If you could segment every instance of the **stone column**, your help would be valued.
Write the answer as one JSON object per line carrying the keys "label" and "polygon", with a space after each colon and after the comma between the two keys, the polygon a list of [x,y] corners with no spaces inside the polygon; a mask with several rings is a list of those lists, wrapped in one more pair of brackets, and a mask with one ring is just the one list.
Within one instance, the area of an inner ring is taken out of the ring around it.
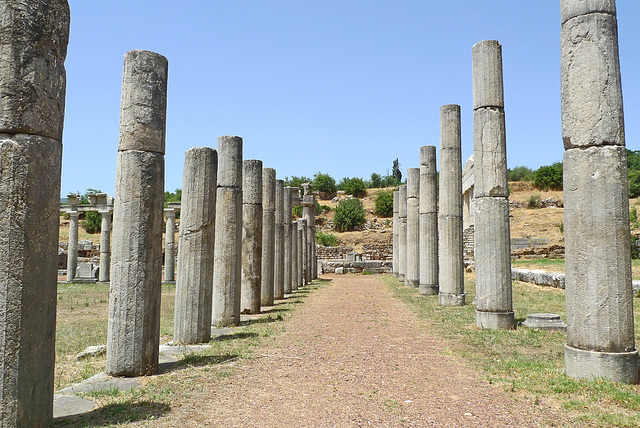
{"label": "stone column", "polygon": [[308,243],[307,224],[308,220],[305,218],[301,218],[302,254],[302,269],[303,285],[309,284],[310,282],[308,267],[309,263],[308,262],[309,253],[308,255]]}
{"label": "stone column", "polygon": [[306,268],[308,280],[307,279],[307,284],[310,284],[313,280],[313,228],[314,227],[310,226],[311,220],[308,216],[306,219],[306,237],[307,253],[306,264],[307,262]]}
{"label": "stone column", "polygon": [[218,159],[216,150],[209,147],[195,147],[186,151],[184,163],[178,252],[178,269],[176,287],[173,340],[175,344],[191,344],[207,342],[211,339],[212,296],[214,262],[215,232],[215,223]]}
{"label": "stone column", "polygon": [[303,232],[303,226],[302,219],[300,218],[296,220],[297,246],[297,267],[298,265],[297,276],[298,288],[303,287],[304,285],[304,261]]}
{"label": "stone column", "polygon": [[567,330],[567,343],[565,347],[565,369],[568,376],[579,378],[604,378],[612,381],[632,384],[638,382],[638,355],[634,340],[633,299],[631,273],[628,192],[623,107],[619,63],[615,1],[593,1],[561,0],[561,65],[562,127],[564,146],[565,239]]}
{"label": "stone column", "polygon": [[399,260],[398,255],[399,247],[398,243],[399,237],[399,192],[394,190],[393,195],[393,224],[392,247],[392,276],[398,279],[399,271]]}
{"label": "stone column", "polygon": [[398,205],[399,203],[399,218],[398,241],[398,258],[399,262],[398,281],[404,283],[407,265],[406,261],[407,249],[407,185],[400,185],[398,190],[399,194]]}
{"label": "stone column", "polygon": [[476,296],[476,326],[481,328],[500,329],[510,329],[514,327],[514,315],[512,307],[509,209],[506,155],[506,141],[503,90],[501,45],[496,41],[489,40],[477,43],[473,48],[474,154],[474,190]]}
{"label": "stone column", "polygon": [[218,326],[238,325],[240,323],[241,291],[242,224],[242,138],[235,136],[220,136],[218,140],[218,152],[219,158],[218,181],[216,197],[216,218],[215,222],[217,229],[215,237],[213,285],[212,324]]}
{"label": "stone column", "polygon": [[283,180],[276,180],[275,193],[275,203],[276,207],[275,212],[275,250],[274,273],[274,299],[280,300],[284,299],[284,184]]}
{"label": "stone column", "polygon": [[70,218],[69,235],[67,262],[67,282],[73,282],[76,275],[78,256],[78,239],[79,217],[79,211],[70,211],[69,214]]}
{"label": "stone column", "polygon": [[441,111],[439,201],[439,272],[438,276],[439,290],[439,305],[444,306],[460,306],[465,305],[463,250],[462,215],[462,164],[460,107],[456,105],[443,105]]}
{"label": "stone column", "polygon": [[100,213],[102,217],[101,226],[100,258],[99,278],[99,282],[108,282],[110,281],[111,245],[111,234],[112,212],[111,210],[101,210]]}
{"label": "stone column", "polygon": [[419,238],[420,270],[419,293],[423,295],[435,295],[439,294],[438,277],[438,233],[437,188],[436,146],[421,146],[420,151],[420,186],[419,209]]}
{"label": "stone column", "polygon": [[171,208],[167,208],[164,210],[166,219],[165,246],[164,271],[164,283],[175,283],[175,209]]}
{"label": "stone column", "polygon": [[260,313],[261,301],[262,246],[262,160],[244,160],[243,165],[243,214],[242,237],[242,268],[241,291],[241,313],[256,314]]}
{"label": "stone column", "polygon": [[135,50],[125,53],[123,77],[120,124],[120,138],[118,150],[114,204],[111,276],[106,370],[108,374],[119,376],[142,376],[156,373],[158,365],[162,262],[162,234],[163,220],[166,105],[168,62],[164,56],[148,51]]}
{"label": "stone column", "polygon": [[0,425],[10,427],[32,427],[49,426],[53,415],[57,266],[60,182],[66,77],[64,65],[69,34],[69,7],[65,0],[35,0],[27,2],[3,1],[0,28],[0,135],[0,225],[0,359]]}
{"label": "stone column", "polygon": [[292,250],[291,246],[292,242],[291,234],[292,228],[291,224],[292,212],[292,189],[289,185],[284,188],[284,201],[283,210],[284,236],[283,240],[284,244],[284,294],[291,294],[292,290]]}
{"label": "stone column", "polygon": [[262,257],[261,288],[261,306],[272,306],[274,303],[274,275],[275,253],[275,213],[276,205],[275,201],[276,181],[276,171],[272,168],[264,168],[262,180],[263,186],[263,212]]}
{"label": "stone column", "polygon": [[419,168],[409,168],[407,171],[407,239],[406,260],[405,285],[408,286],[418,288],[420,268],[419,263],[419,192],[420,172]]}
{"label": "stone column", "polygon": [[[292,219],[291,226],[291,249],[292,247],[291,256],[292,263],[291,266],[291,287],[293,291],[297,290],[299,286],[298,279],[298,252],[297,243],[298,239],[297,222]],[[294,199],[292,196],[292,206],[294,205],[293,200],[295,199],[299,200],[298,192],[298,188],[292,187],[292,195],[296,195]]]}

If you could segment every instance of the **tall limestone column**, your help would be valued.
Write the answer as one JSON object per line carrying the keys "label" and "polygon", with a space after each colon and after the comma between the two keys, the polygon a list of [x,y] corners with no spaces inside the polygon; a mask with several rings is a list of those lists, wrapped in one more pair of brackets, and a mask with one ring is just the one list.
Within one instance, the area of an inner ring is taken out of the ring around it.
{"label": "tall limestone column", "polygon": [[307,268],[309,271],[309,284],[312,280],[317,278],[316,246],[315,241],[315,199],[311,191],[313,186],[309,183],[304,183],[303,186],[304,190],[304,194],[302,202],[303,210],[303,218],[307,218],[307,240],[308,249]]}
{"label": "tall limestone column", "polygon": [[113,213],[112,210],[106,208],[99,211],[102,217],[101,224],[100,258],[99,278],[99,282],[110,282],[111,244],[111,239],[112,217]]}
{"label": "tall limestone column", "polygon": [[399,272],[398,244],[399,234],[399,193],[397,190],[393,192],[393,224],[392,247],[392,276],[397,279]]}
{"label": "tall limestone column", "polygon": [[241,293],[242,223],[242,202],[243,198],[242,183],[242,138],[235,136],[220,136],[218,140],[218,152],[219,158],[218,181],[216,197],[216,225],[214,259],[212,311],[212,324],[219,326],[237,325],[240,323]]}
{"label": "tall limestone column", "polygon": [[298,286],[299,288],[304,286],[304,237],[304,230],[303,219],[300,218],[296,220],[297,226],[297,235],[298,233],[297,241],[298,251],[297,249],[298,265]]}
{"label": "tall limestone column", "polygon": [[419,240],[420,268],[419,293],[423,295],[437,295],[439,291],[438,280],[438,233],[437,188],[436,146],[421,146],[420,151],[420,185],[419,208]]}
{"label": "tall limestone column", "polygon": [[399,205],[399,218],[398,241],[398,258],[399,262],[398,281],[404,283],[407,265],[406,255],[407,256],[407,185],[400,185],[398,189],[399,195],[398,203]]}
{"label": "tall limestone column", "polygon": [[263,186],[263,218],[262,241],[261,306],[272,306],[274,303],[274,275],[275,253],[275,213],[276,205],[275,201],[276,183],[276,171],[272,168],[264,168],[262,180]]}
{"label": "tall limestone column", "polygon": [[178,253],[178,270],[176,287],[173,340],[175,344],[207,343],[211,337],[212,295],[214,263],[215,229],[218,158],[216,150],[209,147],[195,147],[186,151],[184,163]]}
{"label": "tall limestone column", "polygon": [[164,283],[175,283],[175,218],[176,214],[174,208],[166,208],[164,211],[166,220],[165,243],[164,274]]}
{"label": "tall limestone column", "polygon": [[308,221],[306,218],[302,218],[301,224],[302,232],[302,263],[303,281],[303,285],[307,285],[310,284],[310,273],[308,270],[308,260],[309,256],[308,247],[309,249],[308,242],[307,225]]}
{"label": "tall limestone column", "polygon": [[292,252],[292,237],[291,239],[292,231],[291,221],[292,217],[292,188],[289,186],[285,186],[284,191],[283,212],[284,236],[283,240],[284,244],[284,294],[291,294],[292,290],[292,258],[291,260]]}
{"label": "tall limestone column", "polygon": [[456,105],[445,105],[441,107],[440,152],[439,231],[439,268],[438,272],[439,292],[439,305],[444,306],[461,306],[465,305],[463,250],[462,215],[462,164],[460,107]]}
{"label": "tall limestone column", "polygon": [[0,24],[0,150],[0,255],[0,378],[0,427],[34,427],[49,426],[53,413],[58,234],[59,226],[59,204],[66,77],[64,64],[69,36],[69,7],[66,0],[37,0],[19,2],[1,1],[3,18]]}
{"label": "tall limestone column", "polygon": [[409,168],[407,171],[407,239],[406,260],[405,285],[408,286],[418,288],[419,284],[420,268],[419,263],[420,259],[419,250],[419,198],[420,168]]}
{"label": "tall limestone column", "polygon": [[[292,219],[291,224],[291,249],[292,247],[291,256],[292,263],[291,266],[291,287],[293,291],[297,290],[299,286],[298,279],[298,258],[297,254],[298,252],[297,243],[298,237],[297,226],[297,222]],[[300,203],[299,189],[295,187],[292,187],[292,207]]]}
{"label": "tall limestone column", "polygon": [[276,180],[275,193],[275,203],[276,207],[275,212],[275,245],[274,278],[274,299],[280,300],[284,299],[284,180]]}
{"label": "tall limestone column", "polygon": [[565,241],[567,328],[567,343],[565,347],[565,369],[568,376],[579,378],[603,378],[622,383],[636,383],[638,379],[638,352],[635,347],[631,274],[628,191],[623,106],[620,75],[615,1],[596,0],[592,1],[561,0],[561,70],[562,128],[564,145]]}
{"label": "tall limestone column", "polygon": [[[79,213],[77,210],[69,211],[70,222],[69,227],[69,236],[67,254],[67,273],[66,282],[73,282],[76,275],[78,256],[78,245],[79,217]],[[71,200],[71,197],[78,195],[68,195],[68,199]]]}
{"label": "tall limestone column", "polygon": [[120,376],[142,376],[156,373],[158,365],[162,263],[162,243],[164,184],[164,166],[168,61],[164,56],[148,51],[134,50],[125,53],[122,90],[120,126],[114,205],[112,248],[111,281],[106,370],[108,374]]}
{"label": "tall limestone column", "polygon": [[243,214],[242,237],[242,267],[241,290],[241,313],[260,314],[261,300],[262,247],[262,216],[263,212],[262,203],[262,160],[244,160],[243,165]]}
{"label": "tall limestone column", "polygon": [[506,140],[502,69],[502,50],[499,42],[492,40],[478,42],[472,49],[473,61],[474,150],[474,191],[476,295],[476,326],[481,328],[498,329],[510,329],[514,327],[514,314],[512,308],[509,207],[506,156]]}

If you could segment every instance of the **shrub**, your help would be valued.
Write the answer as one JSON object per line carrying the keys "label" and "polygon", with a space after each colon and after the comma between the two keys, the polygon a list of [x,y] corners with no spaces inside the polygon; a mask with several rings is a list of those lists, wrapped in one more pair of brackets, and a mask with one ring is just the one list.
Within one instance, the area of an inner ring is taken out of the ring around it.
{"label": "shrub", "polygon": [[631,169],[628,173],[629,185],[629,198],[635,198],[640,196],[640,170],[631,171]]}
{"label": "shrub", "polygon": [[332,178],[329,174],[317,172],[314,176],[313,183],[314,189],[320,192],[329,193],[334,193],[336,190],[336,183],[334,178]]}
{"label": "shrub", "polygon": [[380,175],[376,173],[372,173],[371,175],[370,182],[370,188],[379,188],[383,187],[383,179]]}
{"label": "shrub", "polygon": [[314,181],[309,178],[304,176],[292,176],[289,180],[289,177],[285,177],[284,184],[285,188],[286,186],[295,187],[299,189],[302,189],[302,184],[307,183],[311,183]]}
{"label": "shrub", "polygon": [[543,190],[562,190],[563,186],[563,166],[560,161],[548,166],[543,166],[536,170],[534,181],[535,186]]}
{"label": "shrub", "polygon": [[385,217],[393,217],[393,190],[388,190],[386,191],[382,191],[377,194],[375,201],[375,212],[378,216]]}
{"label": "shrub", "polygon": [[629,216],[630,222],[630,226],[634,229],[636,229],[640,227],[640,225],[638,217],[637,210],[636,206],[634,206],[630,208]]}
{"label": "shrub", "polygon": [[337,246],[338,242],[338,240],[336,236],[332,234],[328,233],[324,233],[321,231],[317,231],[316,234],[316,241],[319,245],[326,246]]}
{"label": "shrub", "polygon": [[82,227],[84,228],[87,233],[92,234],[97,233],[101,231],[101,223],[102,217],[100,213],[96,212],[85,212],[85,219],[82,223]]}
{"label": "shrub", "polygon": [[527,204],[527,208],[532,209],[541,207],[541,198],[539,194],[534,194],[529,197]]}
{"label": "shrub", "polygon": [[346,231],[353,230],[357,227],[361,226],[365,221],[365,211],[362,203],[359,199],[353,198],[355,199],[347,199],[339,202],[335,209],[334,216],[334,222],[335,226],[338,231]]}
{"label": "shrub", "polygon": [[508,181],[534,181],[535,177],[535,173],[529,168],[525,166],[519,166],[507,170]]}
{"label": "shrub", "polygon": [[297,205],[292,207],[292,215],[294,219],[303,217],[302,216],[303,208],[301,205]]}
{"label": "shrub", "polygon": [[346,193],[359,197],[365,196],[367,187],[363,180],[360,178],[352,178],[347,180],[344,184],[344,189]]}

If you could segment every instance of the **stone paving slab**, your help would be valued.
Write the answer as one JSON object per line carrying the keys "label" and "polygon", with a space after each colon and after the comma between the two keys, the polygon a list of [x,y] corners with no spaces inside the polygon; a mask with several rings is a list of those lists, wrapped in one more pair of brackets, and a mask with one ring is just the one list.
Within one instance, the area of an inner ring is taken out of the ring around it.
{"label": "stone paving slab", "polygon": [[97,405],[94,401],[80,397],[71,395],[64,395],[54,394],[54,404],[53,417],[58,418],[71,416],[86,413],[92,411]]}

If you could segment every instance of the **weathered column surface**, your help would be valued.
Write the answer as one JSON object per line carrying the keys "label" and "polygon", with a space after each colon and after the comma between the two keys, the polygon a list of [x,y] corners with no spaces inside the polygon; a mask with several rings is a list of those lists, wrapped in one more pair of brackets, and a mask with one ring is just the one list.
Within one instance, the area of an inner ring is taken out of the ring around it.
{"label": "weathered column surface", "polygon": [[262,216],[263,212],[262,205],[262,160],[244,160],[243,165],[243,214],[242,237],[242,267],[241,290],[241,313],[260,314],[261,300],[262,249]]}
{"label": "weathered column surface", "polygon": [[399,233],[399,193],[397,190],[393,192],[393,222],[392,249],[392,276],[397,278],[399,273],[398,243]]}
{"label": "weathered column surface", "polygon": [[303,219],[299,218],[301,219],[297,219],[297,235],[298,233],[297,241],[298,251],[297,249],[298,265],[298,286],[303,287],[305,282],[304,277],[304,228]]}
{"label": "weathered column surface", "polygon": [[638,379],[638,355],[634,340],[633,299],[631,273],[628,192],[623,107],[619,64],[615,2],[611,0],[576,1],[561,0],[561,61],[562,127],[564,146],[565,239],[567,328],[567,343],[565,347],[565,369],[568,376],[579,378],[603,378],[622,383],[636,383]]}
{"label": "weathered column surface", "polygon": [[313,280],[317,278],[316,247],[315,238],[315,219],[316,215],[315,210],[315,198],[312,193],[312,185],[309,183],[303,183],[304,194],[302,199],[303,213],[303,218],[307,218],[307,232],[308,246],[307,269],[309,269],[309,283]]}
{"label": "weathered column surface", "polygon": [[66,278],[67,282],[72,282],[76,275],[78,256],[78,245],[79,211],[70,211],[69,214],[70,218],[69,231],[69,237],[67,253],[67,276]]}
{"label": "weathered column surface", "polygon": [[214,259],[212,324],[218,326],[238,325],[240,321],[241,293],[242,222],[242,138],[235,136],[221,136],[218,140],[218,154],[219,158],[218,181],[216,199],[216,225]]}
{"label": "weathered column surface", "polygon": [[438,280],[438,233],[437,188],[436,146],[421,146],[420,151],[420,184],[419,207],[419,260],[420,266],[419,293],[423,295],[437,295],[439,291]]}
{"label": "weathered column surface", "polygon": [[195,147],[186,151],[184,162],[178,252],[178,270],[176,286],[173,341],[177,344],[192,344],[210,341],[211,335],[212,295],[214,263],[215,227],[218,159],[216,150],[209,147]]}
{"label": "weathered column surface", "polygon": [[0,24],[0,146],[0,251],[0,374],[0,427],[36,427],[49,426],[53,415],[57,266],[62,138],[65,98],[66,74],[64,65],[69,34],[69,8],[66,0],[34,0],[29,2],[2,1],[2,20]]}
{"label": "weathered column surface", "polygon": [[284,180],[276,180],[275,193],[275,246],[274,277],[274,299],[280,300],[284,299]]}
{"label": "weathered column surface", "polygon": [[102,218],[101,223],[100,261],[99,276],[99,282],[110,282],[111,244],[112,210],[101,210],[100,212]]}
{"label": "weathered column surface", "polygon": [[499,42],[492,40],[478,42],[472,49],[473,59],[474,148],[474,191],[476,295],[476,326],[481,328],[500,329],[510,329],[514,327],[514,314],[512,308],[509,207],[506,156],[506,141],[502,70],[502,51]]}
{"label": "weathered column surface", "polygon": [[292,246],[291,248],[292,240],[292,227],[291,223],[292,215],[292,189],[289,185],[284,188],[283,218],[284,228],[284,236],[283,240],[284,244],[284,294],[291,294],[292,290],[292,280],[291,282],[292,274]]}
{"label": "weathered column surface", "polygon": [[164,273],[164,283],[171,283],[175,282],[175,217],[176,213],[174,208],[167,208],[164,210],[166,219],[165,244]]}
{"label": "weathered column surface", "polygon": [[419,200],[420,168],[409,168],[407,171],[407,242],[406,256],[407,264],[405,275],[405,285],[408,286],[418,288],[419,284],[420,269],[419,262],[420,258],[419,251]]}
{"label": "weathered column surface", "polygon": [[407,185],[400,185],[398,189],[399,195],[399,219],[398,242],[398,258],[399,262],[398,281],[404,283],[407,265],[406,257],[407,253]]}
{"label": "weathered column surface", "polygon": [[[292,217],[291,224],[291,258],[292,262],[291,267],[291,287],[293,291],[297,290],[299,286],[298,279],[298,250],[297,245],[298,235],[297,228],[297,223]],[[297,204],[293,201],[295,201],[299,204],[300,202],[299,189],[295,187],[292,187],[292,207]]]}
{"label": "weathered column surface", "polygon": [[465,305],[463,250],[462,215],[462,164],[460,107],[456,105],[443,105],[441,109],[440,150],[439,232],[439,267],[438,271],[439,295],[439,302],[441,306],[460,306]]}
{"label": "weathered column surface", "polygon": [[308,269],[309,264],[308,262],[309,254],[308,235],[307,231],[308,227],[308,221],[306,218],[302,218],[301,224],[302,234],[302,264],[303,284],[306,285],[310,284],[310,273]]}
{"label": "weathered column surface", "polygon": [[264,168],[262,180],[263,186],[263,219],[262,242],[261,287],[261,306],[272,306],[274,303],[274,275],[275,253],[275,211],[276,205],[275,201],[276,181],[276,171],[272,168]]}
{"label": "weathered column surface", "polygon": [[108,374],[122,376],[138,376],[156,373],[158,364],[160,308],[162,265],[162,246],[166,104],[168,63],[166,58],[154,52],[134,50],[125,53],[122,90],[120,130],[116,176],[113,224],[111,276],[106,370]]}

